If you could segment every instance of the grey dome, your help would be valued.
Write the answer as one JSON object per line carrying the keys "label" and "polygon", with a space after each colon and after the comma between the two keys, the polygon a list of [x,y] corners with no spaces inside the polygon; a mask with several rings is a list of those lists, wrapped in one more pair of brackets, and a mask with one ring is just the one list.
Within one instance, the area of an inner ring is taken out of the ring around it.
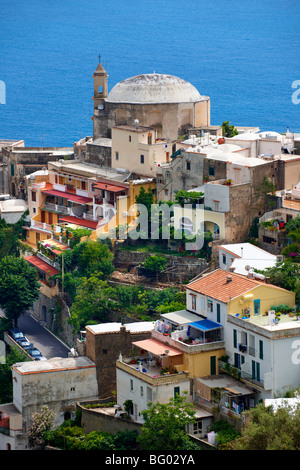
{"label": "grey dome", "polygon": [[110,92],[106,100],[107,102],[118,103],[148,104],[197,102],[203,99],[196,88],[188,82],[180,78],[169,75],[152,73],[154,74],[143,74],[132,77],[117,83]]}

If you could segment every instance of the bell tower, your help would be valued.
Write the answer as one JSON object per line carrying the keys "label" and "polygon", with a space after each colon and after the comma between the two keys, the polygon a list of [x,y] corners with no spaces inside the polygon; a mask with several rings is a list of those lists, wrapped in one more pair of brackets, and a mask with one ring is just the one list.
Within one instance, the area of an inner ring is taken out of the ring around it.
{"label": "bell tower", "polygon": [[108,94],[108,88],[107,84],[108,80],[108,75],[106,71],[104,69],[100,61],[101,56],[99,54],[99,63],[93,75],[94,83],[94,94],[93,98],[94,104],[94,110],[97,109],[104,109],[104,101]]}

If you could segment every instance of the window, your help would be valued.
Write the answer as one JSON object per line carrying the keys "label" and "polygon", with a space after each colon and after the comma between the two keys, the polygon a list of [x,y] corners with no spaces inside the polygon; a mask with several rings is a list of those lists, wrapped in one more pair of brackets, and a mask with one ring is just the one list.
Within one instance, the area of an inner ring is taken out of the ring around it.
{"label": "window", "polygon": [[144,164],[144,155],[140,155],[140,163],[143,164]]}
{"label": "window", "polygon": [[220,202],[218,201],[213,201],[214,203],[214,211],[219,211]]}
{"label": "window", "polygon": [[14,164],[11,164],[11,176],[14,176]]}
{"label": "window", "polygon": [[36,202],[36,191],[32,191],[31,194],[31,198],[32,202]]}
{"label": "window", "polygon": [[197,420],[193,425],[193,434],[202,434],[202,420]]}
{"label": "window", "polygon": [[131,142],[131,135],[129,135],[129,142]]}
{"label": "window", "polygon": [[86,182],[85,181],[81,181],[81,188],[82,190],[86,190]]}
{"label": "window", "polygon": [[174,397],[175,399],[177,395],[180,395],[180,387],[174,387]]}
{"label": "window", "polygon": [[142,385],[140,388],[140,394],[142,398],[144,394],[143,387]]}
{"label": "window", "polygon": [[195,310],[196,310],[196,296],[194,295],[190,296],[192,297],[192,309]]}
{"label": "window", "polygon": [[233,342],[234,348],[237,348],[237,330],[234,329],[233,332]]}
{"label": "window", "polygon": [[130,379],[130,391],[133,391],[133,381],[134,380]]}
{"label": "window", "polygon": [[222,257],[222,261],[225,266],[226,264],[226,257],[223,253]]}
{"label": "window", "polygon": [[207,300],[207,310],[212,313],[213,311],[213,301],[211,300]]}
{"label": "window", "polygon": [[217,322],[220,323],[221,323],[221,316],[220,309],[220,305],[221,304],[217,303]]}
{"label": "window", "polygon": [[261,340],[259,340],[259,358],[262,359],[263,359],[263,341]]}
{"label": "window", "polygon": [[115,156],[116,160],[119,160],[119,152],[115,152]]}
{"label": "window", "polygon": [[209,167],[209,176],[214,176],[215,174],[215,168],[213,167]]}
{"label": "window", "polygon": [[187,171],[191,170],[191,162],[187,161],[186,164],[186,170],[189,170]]}
{"label": "window", "polygon": [[108,351],[106,350],[108,349],[103,349],[103,354],[106,355]]}
{"label": "window", "polygon": [[148,144],[151,145],[152,143],[152,134],[148,134]]}

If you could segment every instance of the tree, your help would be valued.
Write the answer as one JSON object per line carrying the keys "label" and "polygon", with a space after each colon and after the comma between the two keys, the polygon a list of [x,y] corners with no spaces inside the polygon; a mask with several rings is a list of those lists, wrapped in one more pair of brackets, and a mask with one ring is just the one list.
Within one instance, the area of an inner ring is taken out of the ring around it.
{"label": "tree", "polygon": [[168,262],[166,258],[162,256],[156,255],[152,255],[152,256],[147,257],[144,263],[144,268],[156,273],[157,279],[158,281],[158,273],[162,272],[165,268]]}
{"label": "tree", "polygon": [[251,410],[246,412],[246,425],[241,438],[235,440],[232,445],[232,450],[300,450],[300,404],[294,410],[286,404],[281,406],[275,411],[271,406],[267,407],[260,403],[258,406]]}
{"label": "tree", "polygon": [[238,134],[238,132],[233,125],[229,125],[229,121],[223,121],[221,128],[222,126],[223,135],[224,137],[228,137],[229,138],[234,136]]}
{"label": "tree", "polygon": [[184,396],[176,395],[176,398],[171,398],[167,404],[156,403],[158,404],[148,403],[149,409],[142,411],[144,422],[141,430],[141,434],[138,436],[137,440],[140,445],[142,450],[185,450],[200,449],[197,445],[193,443],[185,431],[185,426],[195,421],[195,411],[192,405],[186,401]]}
{"label": "tree", "polygon": [[291,291],[296,292],[296,303],[300,306],[300,293],[299,289],[300,273],[300,265],[289,260],[285,260],[287,261],[275,263],[277,265],[260,272],[270,278],[270,282],[275,285]]}
{"label": "tree", "polygon": [[50,430],[54,422],[55,414],[53,411],[49,409],[47,405],[43,405],[40,413],[35,413],[33,416],[33,421],[28,431],[28,440],[30,448],[38,448],[43,446],[45,442],[44,437],[45,433]]}
{"label": "tree", "polygon": [[70,314],[69,323],[73,325],[75,333],[79,333],[80,329],[89,324],[97,324],[106,320],[106,316],[110,308],[114,307],[114,303],[110,298],[114,291],[115,290],[95,274],[88,278],[83,278],[77,289],[77,294],[73,303],[70,309]]}
{"label": "tree", "polygon": [[6,318],[14,321],[16,327],[18,318],[28,310],[39,297],[39,289],[40,285],[38,279],[37,270],[26,262],[23,258],[16,258],[12,256],[5,256],[0,262],[0,305],[5,311]]}
{"label": "tree", "polygon": [[13,401],[13,387],[12,374],[12,370],[11,366],[17,362],[24,362],[30,359],[25,358],[23,353],[22,353],[15,347],[11,347],[9,352],[6,354],[5,363],[3,364],[0,363],[0,403],[8,403]]}
{"label": "tree", "polygon": [[60,257],[62,262],[62,255],[64,258],[64,270],[71,273],[77,277],[90,277],[95,271],[104,279],[108,278],[110,274],[114,271],[114,267],[112,261],[114,257],[107,244],[97,240],[97,241],[88,240],[76,245],[72,250],[64,252]]}

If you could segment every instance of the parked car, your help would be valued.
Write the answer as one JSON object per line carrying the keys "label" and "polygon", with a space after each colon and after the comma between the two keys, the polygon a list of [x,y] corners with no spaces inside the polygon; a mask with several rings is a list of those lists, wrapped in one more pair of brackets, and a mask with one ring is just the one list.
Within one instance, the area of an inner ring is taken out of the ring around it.
{"label": "parked car", "polygon": [[35,348],[29,348],[27,351],[30,356],[35,360],[46,360],[46,359],[37,348],[33,347]]}
{"label": "parked car", "polygon": [[16,328],[13,329],[9,330],[9,335],[16,341],[23,339],[21,340],[26,340],[26,339],[22,331]]}
{"label": "parked car", "polygon": [[28,350],[28,349],[32,348],[32,342],[31,344],[25,336],[25,339],[22,338],[22,339],[17,340],[17,342],[24,350]]}

